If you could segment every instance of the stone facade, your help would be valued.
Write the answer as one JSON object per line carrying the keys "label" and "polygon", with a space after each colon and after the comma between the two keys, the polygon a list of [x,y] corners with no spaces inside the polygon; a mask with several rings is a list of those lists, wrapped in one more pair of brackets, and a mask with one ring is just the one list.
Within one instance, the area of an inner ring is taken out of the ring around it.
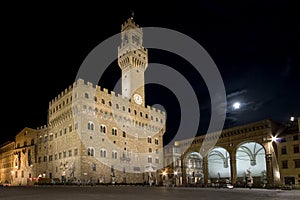
{"label": "stone facade", "polygon": [[154,181],[159,178],[158,171],[163,167],[163,136],[165,129],[166,113],[153,107],[145,106],[144,83],[144,75],[148,62],[147,50],[142,47],[142,29],[130,18],[121,27],[122,43],[118,49],[119,65],[122,71],[122,89],[123,95],[118,94],[84,80],[79,79],[63,91],[49,103],[48,118],[47,126],[43,126],[36,129],[26,128],[17,135],[15,142],[4,145],[1,150],[1,183],[5,180],[14,185],[24,185],[29,184],[37,178],[58,179],[62,181],[118,183],[144,183],[150,180]]}

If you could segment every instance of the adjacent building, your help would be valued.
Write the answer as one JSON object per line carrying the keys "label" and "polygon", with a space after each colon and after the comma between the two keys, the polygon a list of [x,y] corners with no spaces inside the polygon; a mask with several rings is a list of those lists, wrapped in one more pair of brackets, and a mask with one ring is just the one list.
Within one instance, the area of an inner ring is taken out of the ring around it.
{"label": "adjacent building", "polygon": [[231,183],[239,187],[264,187],[268,188],[279,187],[289,185],[295,188],[300,188],[300,155],[299,132],[300,122],[298,118],[298,121],[292,122],[287,125],[280,124],[270,120],[264,120],[226,129],[219,132],[211,133],[186,140],[178,141],[171,145],[165,148],[164,154],[165,170],[168,174],[168,181],[176,185],[213,186],[224,183]]}

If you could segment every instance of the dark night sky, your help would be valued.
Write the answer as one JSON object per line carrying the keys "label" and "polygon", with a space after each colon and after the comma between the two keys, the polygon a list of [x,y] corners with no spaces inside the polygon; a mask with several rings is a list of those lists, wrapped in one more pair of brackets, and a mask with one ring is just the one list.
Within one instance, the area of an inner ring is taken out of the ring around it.
{"label": "dark night sky", "polygon": [[[300,115],[299,73],[300,69],[299,8],[290,1],[282,0],[252,1],[210,1],[181,1],[177,3],[173,1],[167,6],[160,4],[163,2],[147,1],[142,4],[124,0],[122,4],[116,1],[112,1],[106,5],[75,3],[65,4],[44,4],[36,5],[22,4],[6,5],[2,6],[1,19],[1,76],[2,93],[1,97],[2,113],[0,131],[0,143],[13,139],[16,134],[25,127],[30,127],[34,128],[46,124],[48,103],[52,99],[74,81],[78,70],[81,64],[90,51],[105,39],[119,32],[121,24],[130,16],[132,9],[135,14],[135,21],[143,27],[162,27],[176,30],[191,37],[204,47],[216,64],[224,81],[228,104],[226,127],[234,126],[267,118],[280,122],[285,122],[292,114]],[[201,120],[198,134],[205,133],[210,115],[209,97],[201,76],[192,74],[189,64],[181,58],[171,53],[149,49],[149,62],[158,62],[168,65],[182,73],[191,83],[199,99],[201,111]],[[166,141],[175,133],[178,126],[180,115],[178,109],[174,109],[178,103],[171,91],[166,88],[156,85],[150,85],[145,87],[147,94],[146,102],[150,105],[158,103],[163,105],[168,112],[167,131]],[[120,71],[115,61],[108,69],[105,74],[107,78],[102,78],[99,84],[104,87],[111,89],[120,76]],[[242,107],[238,110],[233,110],[231,106],[233,101],[241,101]],[[165,103],[171,99],[173,103]]]}

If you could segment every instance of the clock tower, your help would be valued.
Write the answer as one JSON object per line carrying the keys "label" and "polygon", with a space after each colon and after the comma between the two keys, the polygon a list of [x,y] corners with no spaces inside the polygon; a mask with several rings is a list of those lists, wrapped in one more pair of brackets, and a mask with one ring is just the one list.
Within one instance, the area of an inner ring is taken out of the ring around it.
{"label": "clock tower", "polygon": [[121,44],[118,48],[118,64],[122,71],[122,95],[130,99],[138,105],[145,106],[144,77],[144,73],[147,67],[148,63],[148,50],[142,46],[143,40],[143,35],[142,28],[134,22],[133,17],[130,17],[121,27]]}

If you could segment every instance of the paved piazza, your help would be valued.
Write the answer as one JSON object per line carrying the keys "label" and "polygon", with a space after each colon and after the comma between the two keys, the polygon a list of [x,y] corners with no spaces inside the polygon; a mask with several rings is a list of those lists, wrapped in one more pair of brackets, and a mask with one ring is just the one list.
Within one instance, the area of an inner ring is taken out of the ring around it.
{"label": "paved piazza", "polygon": [[54,200],[66,200],[103,199],[111,199],[134,200],[140,199],[145,200],[165,200],[169,199],[176,200],[199,199],[204,200],[209,199],[213,199],[215,200],[220,199],[224,200],[229,199],[238,199],[236,200],[247,199],[255,200],[262,199],[262,200],[269,199],[276,199],[280,200],[289,199],[300,199],[300,190],[293,190],[289,191],[285,190],[277,190],[255,189],[240,188],[228,189],[223,188],[219,189],[209,188],[198,188],[160,187],[138,186],[83,186],[40,186],[36,187],[0,187],[0,200],[15,200],[19,199],[26,200],[34,200],[32,199],[47,200],[49,199]]}

